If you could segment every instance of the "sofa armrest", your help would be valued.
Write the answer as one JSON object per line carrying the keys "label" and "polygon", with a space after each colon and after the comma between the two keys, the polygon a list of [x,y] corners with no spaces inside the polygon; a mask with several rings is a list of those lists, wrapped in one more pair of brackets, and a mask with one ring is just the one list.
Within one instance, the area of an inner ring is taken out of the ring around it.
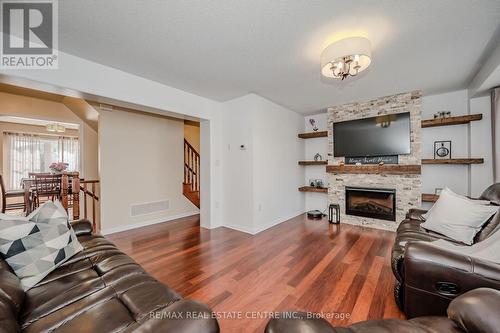
{"label": "sofa armrest", "polygon": [[70,221],[70,224],[75,232],[76,237],[77,236],[88,235],[92,234],[92,224],[89,220],[85,219],[80,219],[78,220]]}
{"label": "sofa armrest", "polygon": [[421,216],[424,214],[428,212],[428,210],[425,210],[416,208],[412,208],[407,212],[406,217],[408,219],[413,219],[422,221],[425,219]]}
{"label": "sofa armrest", "polygon": [[461,294],[473,289],[484,287],[500,290],[500,265],[483,260],[473,258],[469,256],[445,250],[427,242],[410,242],[406,245],[404,262],[405,276],[405,310],[409,317],[425,315],[444,315],[450,301]]}
{"label": "sofa armrest", "polygon": [[[406,245],[404,262],[405,268],[405,282],[414,287],[427,290],[431,290],[435,287],[435,283],[439,281],[449,281],[455,283],[460,287],[459,294],[480,287],[490,287],[496,289],[500,289],[500,265],[490,262],[443,249],[428,242],[410,242]],[[453,297],[458,296],[451,293],[442,293],[446,296]]]}
{"label": "sofa armrest", "polygon": [[497,332],[500,325],[500,317],[497,315],[500,308],[500,292],[494,289],[482,288],[478,288],[462,295],[453,300],[448,308],[448,317],[453,320],[456,324],[466,332],[471,333],[492,333]]}
{"label": "sofa armrest", "polygon": [[[300,333],[304,332],[313,333],[335,333],[338,331],[333,326],[324,319],[320,318],[312,318],[303,312],[282,312],[269,321],[265,329],[264,333]],[[349,331],[351,330],[345,329],[345,331]],[[344,329],[341,329],[343,333]]]}
{"label": "sofa armrest", "polygon": [[204,304],[193,300],[184,299],[175,302],[167,307],[152,311],[138,327],[133,328],[133,332],[188,332],[219,333],[220,329],[216,317],[210,308]]}
{"label": "sofa armrest", "polygon": [[21,332],[17,319],[17,309],[14,307],[9,295],[6,295],[3,290],[0,290],[0,333],[8,333]]}

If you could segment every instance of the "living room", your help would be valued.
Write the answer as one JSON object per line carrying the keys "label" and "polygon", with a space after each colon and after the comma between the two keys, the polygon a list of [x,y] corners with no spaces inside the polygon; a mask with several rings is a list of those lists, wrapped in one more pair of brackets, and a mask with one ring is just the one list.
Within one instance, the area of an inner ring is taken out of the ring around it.
{"label": "living room", "polygon": [[[3,207],[0,225],[0,312],[5,332],[352,332],[497,332],[500,297],[498,242],[500,190],[499,122],[500,97],[500,4],[496,1],[362,1],[350,4],[333,1],[105,1],[2,1],[3,37],[0,74],[2,147]],[[72,165],[61,170],[33,167],[9,152],[9,134],[23,135],[29,130],[4,126],[14,120],[32,126],[30,136],[52,138],[62,125],[67,133],[57,135],[61,153],[46,161]],[[64,146],[69,138],[78,138],[80,167],[67,162],[68,151]]]}

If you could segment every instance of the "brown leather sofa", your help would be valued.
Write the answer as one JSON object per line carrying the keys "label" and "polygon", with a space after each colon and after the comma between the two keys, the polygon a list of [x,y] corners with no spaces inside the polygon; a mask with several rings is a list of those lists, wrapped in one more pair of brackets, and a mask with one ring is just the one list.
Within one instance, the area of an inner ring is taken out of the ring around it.
{"label": "brown leather sofa", "polygon": [[366,321],[354,324],[348,327],[333,327],[325,319],[313,319],[305,313],[291,312],[279,314],[281,318],[270,319],[264,333],[387,333],[392,332],[401,333],[500,333],[500,317],[498,313],[500,306],[500,292],[492,289],[481,288],[470,291],[452,301],[447,310],[447,316],[421,317],[409,320],[391,319]]}
{"label": "brown leather sofa", "polygon": [[[408,318],[429,315],[444,315],[451,300],[463,293],[475,288],[486,287],[500,290],[500,265],[447,251],[434,246],[428,242],[440,239],[444,239],[453,243],[457,242],[437,233],[423,229],[420,225],[424,220],[422,216],[424,210],[413,209],[409,211],[405,220],[399,225],[392,253],[392,268],[397,281],[395,287],[395,299],[399,306],[406,314]],[[481,242],[493,233],[500,229],[500,212],[497,212],[485,225],[475,238],[475,243]],[[478,199],[490,200],[494,204],[500,205],[500,182],[487,188]]]}
{"label": "brown leather sofa", "polygon": [[158,282],[129,257],[120,251],[111,243],[101,236],[92,235],[90,222],[83,220],[72,222],[76,234],[84,250],[71,258],[31,289],[26,292],[21,288],[19,280],[4,261],[0,259],[0,333],[23,332],[77,332],[82,333],[89,332],[169,332],[208,333],[219,332],[219,326],[210,309],[205,305],[195,301],[182,299],[175,291]]}

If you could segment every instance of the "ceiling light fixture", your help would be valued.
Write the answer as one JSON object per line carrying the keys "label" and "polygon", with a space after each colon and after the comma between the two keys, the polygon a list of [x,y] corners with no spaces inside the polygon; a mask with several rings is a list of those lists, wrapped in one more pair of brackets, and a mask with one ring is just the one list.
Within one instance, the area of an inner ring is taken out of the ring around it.
{"label": "ceiling light fixture", "polygon": [[50,123],[46,125],[46,129],[48,132],[52,132],[63,133],[67,130],[66,129],[63,125],[55,123]]}
{"label": "ceiling light fixture", "polygon": [[354,37],[350,38],[346,38],[329,45],[321,54],[321,74],[326,77],[331,78],[337,78],[343,80],[350,76],[355,76],[369,66],[371,62],[371,44],[368,39],[361,37]]}

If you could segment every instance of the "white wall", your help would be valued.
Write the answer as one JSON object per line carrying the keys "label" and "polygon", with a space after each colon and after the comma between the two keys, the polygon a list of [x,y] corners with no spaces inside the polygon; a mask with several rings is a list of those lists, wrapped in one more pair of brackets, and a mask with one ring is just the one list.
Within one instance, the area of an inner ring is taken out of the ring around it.
{"label": "white wall", "polygon": [[[101,111],[99,127],[100,141],[101,201],[101,227],[104,234],[130,229],[135,227],[168,220],[197,213],[198,209],[182,195],[182,189],[184,158],[183,153],[184,123],[180,120],[173,120],[162,117],[122,111]],[[131,217],[131,205],[160,201],[169,200],[170,206],[168,210],[145,215]]]}
{"label": "white wall", "polygon": [[492,139],[491,116],[491,101],[490,96],[484,96],[470,99],[470,114],[482,113],[484,118],[480,121],[475,121],[470,124],[471,138],[471,157],[484,157],[484,164],[475,165],[471,165],[470,184],[470,193],[472,197],[476,197],[480,195],[484,189],[493,183]]}
{"label": "white wall", "polygon": [[303,186],[304,169],[296,163],[304,154],[304,143],[296,135],[302,131],[303,121],[303,116],[298,114],[254,94],[258,102],[258,106],[254,112],[253,125],[253,182],[254,186],[253,203],[255,232],[259,232],[304,212],[304,203],[303,194],[298,191],[298,187]]}
{"label": "white wall", "polygon": [[[222,204],[224,215],[224,225],[244,232],[253,233],[254,229],[253,221],[254,217],[253,210],[253,153],[254,149],[252,139],[252,121],[253,115],[256,105],[254,96],[247,95],[240,98],[231,100],[223,104],[224,109],[223,116],[223,152],[224,192]],[[244,145],[246,149],[240,149],[240,145]]]}
{"label": "white wall", "polygon": [[[469,99],[467,90],[460,90],[442,94],[423,96],[422,109],[422,119],[432,119],[434,114],[439,111],[451,111],[452,116],[464,115],[474,113],[483,113],[483,120],[474,122],[469,125],[460,125],[426,128],[422,130],[422,158],[433,158],[433,141],[452,140],[452,158],[485,157],[485,164],[472,166],[464,165],[423,165],[422,170],[422,187],[423,193],[434,193],[436,188],[448,187],[461,194],[476,196],[480,194],[483,189],[492,183],[491,154],[491,133],[490,108],[486,97]],[[423,207],[431,206],[427,203]]]}
{"label": "white wall", "polygon": [[200,124],[186,121],[184,121],[184,138],[199,154],[200,150]]}
{"label": "white wall", "polygon": [[[320,153],[325,161],[328,159],[328,141],[326,137],[322,138],[304,139],[305,151],[305,155],[300,159],[305,160],[313,160],[316,153]],[[318,210],[322,211],[327,208],[328,202],[328,197],[326,193],[306,192],[302,194],[305,199],[305,207],[306,211],[313,210]],[[304,184],[301,186],[308,185],[310,179],[322,179],[326,187],[327,185],[328,177],[327,177],[325,164],[318,166],[302,166],[305,171]],[[312,132],[312,127],[309,121],[311,118],[315,119],[319,131],[327,131],[327,114],[325,113],[304,117],[304,125],[303,132]]]}
{"label": "white wall", "polygon": [[303,171],[296,163],[304,154],[303,144],[297,137],[303,126],[303,117],[298,114],[254,94],[250,94],[224,103],[223,120],[224,135],[223,139],[224,155],[223,159],[224,171],[224,225],[239,230],[254,234],[304,212],[304,203],[301,195],[297,189],[303,184]]}

